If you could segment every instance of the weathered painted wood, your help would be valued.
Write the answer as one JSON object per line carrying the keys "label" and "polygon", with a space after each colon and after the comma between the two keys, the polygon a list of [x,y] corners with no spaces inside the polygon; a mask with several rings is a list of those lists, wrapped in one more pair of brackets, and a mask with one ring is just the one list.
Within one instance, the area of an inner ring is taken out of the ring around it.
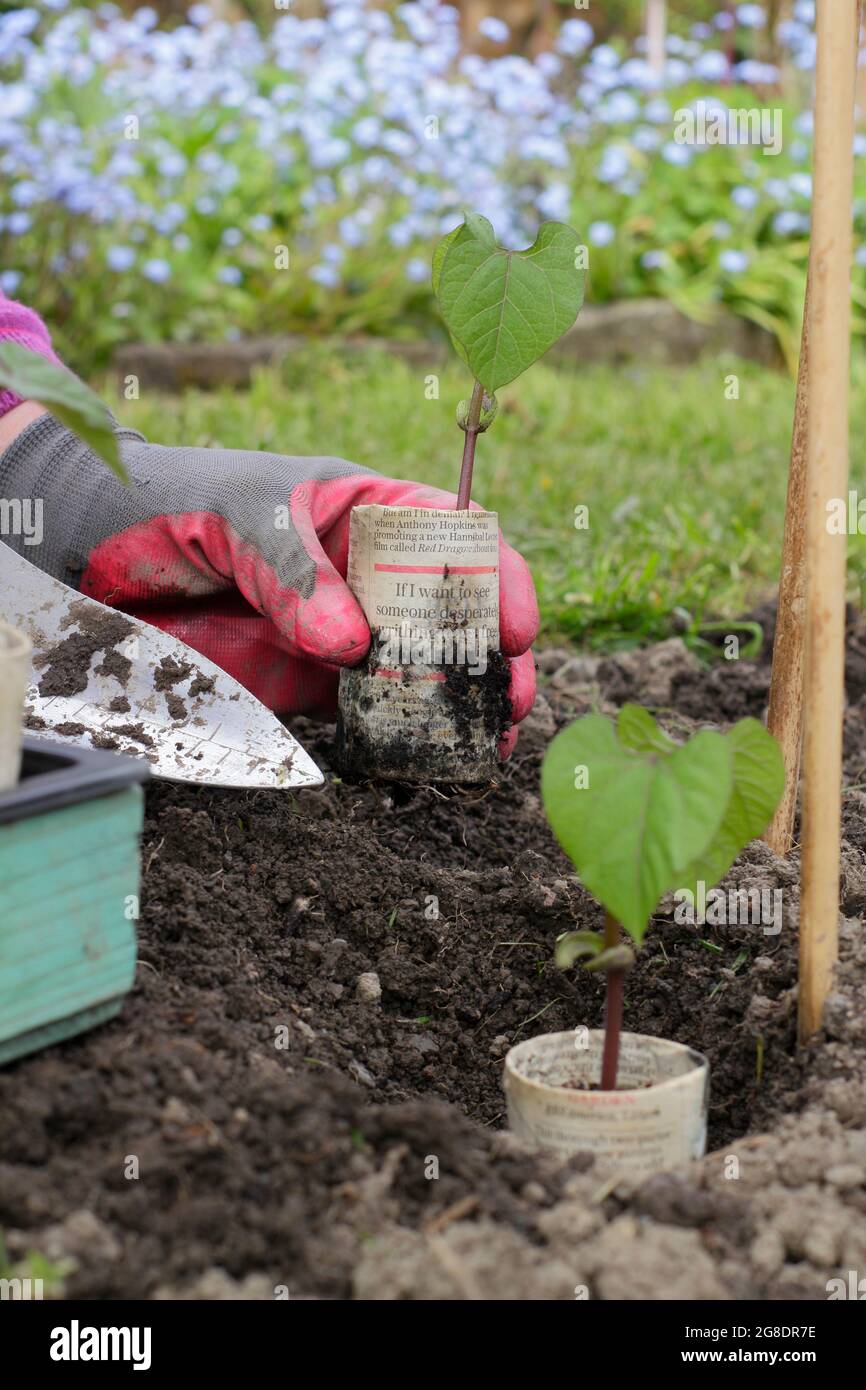
{"label": "weathered painted wood", "polygon": [[139,843],[144,801],[140,787],[135,786],[46,814],[0,826],[0,1063],[79,1032],[116,1013],[135,976],[136,942],[132,903],[139,893]]}
{"label": "weathered painted wood", "polygon": [[115,1016],[120,1011],[124,995],[115,999],[48,1024],[0,1042],[0,1066],[30,1053],[55,1044],[97,1026]]}

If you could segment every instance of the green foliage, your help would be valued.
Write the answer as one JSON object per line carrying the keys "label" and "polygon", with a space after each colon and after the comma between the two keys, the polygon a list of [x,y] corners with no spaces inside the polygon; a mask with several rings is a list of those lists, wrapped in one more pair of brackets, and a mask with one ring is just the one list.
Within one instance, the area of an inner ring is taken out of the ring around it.
{"label": "green foliage", "polygon": [[[736,619],[777,586],[793,406],[793,384],[787,376],[742,361],[709,359],[686,368],[582,365],[579,392],[569,388],[571,374],[545,360],[527,373],[518,391],[505,391],[494,428],[497,448],[487,451],[476,500],[499,512],[505,536],[531,564],[541,610],[543,643],[570,641],[608,652],[679,635],[702,658],[719,658],[722,637],[742,631]],[[454,359],[443,366],[440,354],[409,365],[378,349],[344,354],[335,346],[312,344],[288,359],[280,371],[262,371],[247,392],[230,387],[169,396],[148,389],[137,402],[123,399],[113,382],[98,387],[118,418],[156,442],[213,445],[298,454],[322,452],[321,421],[328,418],[328,450],[372,469],[453,490],[454,405],[466,388],[466,370]],[[852,487],[866,496],[866,463],[855,443],[866,433],[866,368],[855,362],[852,398]],[[849,537],[850,595],[856,600],[858,579],[866,570],[865,535]],[[419,371],[438,373],[439,397],[419,403]],[[726,371],[738,373],[740,400],[726,401],[722,382]],[[589,528],[575,530],[574,503],[589,503]],[[749,655],[751,630],[741,633],[739,658]],[[710,635],[704,623],[717,617],[728,620]]]}
{"label": "green foliage", "polygon": [[28,1251],[22,1260],[14,1264],[8,1257],[2,1230],[0,1230],[0,1279],[42,1281],[42,1297],[62,1299],[64,1291],[64,1281],[75,1268],[75,1261],[68,1258],[57,1260],[51,1260],[36,1249]]}
{"label": "green foliage", "polygon": [[694,889],[699,880],[709,888],[722,878],[746,843],[762,833],[769,822],[784,789],[784,768],[781,753],[776,742],[759,721],[747,717],[734,725],[726,736],[732,751],[733,788],[720,826],[712,841],[682,875],[676,887]]}
{"label": "green foliage", "polygon": [[[606,0],[587,16],[597,38],[612,42],[601,63],[591,45],[576,53],[505,59],[503,47],[464,63],[450,36],[454,7],[433,5],[420,33],[413,6],[359,7],[359,27],[336,24],[339,7],[302,6],[306,19],[242,0],[264,34],[258,42],[247,27],[225,33],[223,16],[176,26],[172,17],[152,36],[94,3],[53,6],[26,7],[0,58],[0,83],[11,88],[0,200],[1,287],[43,313],[62,357],[84,372],[107,362],[117,345],[131,341],[221,341],[227,336],[293,332],[425,337],[437,323],[435,299],[424,271],[443,227],[458,217],[460,187],[471,187],[478,205],[508,207],[510,242],[550,215],[587,230],[593,302],[646,294],[668,298],[696,317],[710,317],[722,303],[771,328],[793,359],[802,307],[811,197],[808,47],[782,59],[778,79],[754,74],[755,88],[696,76],[701,46],[710,57],[731,46],[741,58],[775,61],[781,40],[773,26],[691,35],[693,22],[715,8],[715,0],[670,7],[671,59],[664,91],[648,90],[627,40],[643,31],[642,0]],[[749,142],[697,148],[671,141],[673,114],[702,99],[744,112],[768,105],[783,112],[785,138],[777,155],[765,157]],[[394,36],[394,74],[412,71],[417,81],[381,81],[384,38],[367,41],[373,22]],[[855,239],[866,235],[866,161],[855,161]],[[854,329],[866,333],[866,266],[854,266]],[[200,100],[195,75],[212,64],[227,78],[213,99]],[[124,121],[135,112],[148,138],[121,141]],[[426,113],[448,112],[435,141],[426,139]],[[573,2],[559,0],[560,18],[574,17]],[[56,45],[71,61],[46,62]],[[274,265],[278,248],[291,252],[290,263]]]}
{"label": "green foliage", "polygon": [[434,252],[432,280],[442,316],[457,351],[489,394],[516,378],[537,360],[571,327],[583,302],[585,271],[578,266],[580,239],[570,227],[553,222],[543,224],[533,245],[525,251],[509,251],[497,245],[493,226],[481,215],[468,213],[464,224],[447,235]]}
{"label": "green foliage", "polygon": [[[781,755],[774,739],[755,719],[743,719],[726,734],[702,729],[682,745],[667,738],[646,710],[626,704],[615,726],[607,717],[590,713],[563,730],[550,745],[542,769],[542,796],[551,827],[588,888],[639,946],[659,899],[670,889],[690,887],[701,878],[709,888],[722,877],[743,847],[766,827],[782,791],[784,780]],[[573,949],[582,953],[588,944],[581,939]]]}
{"label": "green foliage", "polygon": [[98,397],[73,374],[13,341],[0,343],[0,386],[11,390],[25,399],[33,400],[43,405],[64,424],[88,444],[122,481],[127,481],[127,474],[120,458],[116,437],[110,416]]}

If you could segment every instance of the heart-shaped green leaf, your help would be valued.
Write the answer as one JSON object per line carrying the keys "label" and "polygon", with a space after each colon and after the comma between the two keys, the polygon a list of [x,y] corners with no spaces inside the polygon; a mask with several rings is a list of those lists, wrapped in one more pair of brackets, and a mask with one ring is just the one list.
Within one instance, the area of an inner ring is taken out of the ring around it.
{"label": "heart-shaped green leaf", "polygon": [[450,247],[463,229],[464,224],[460,224],[444,236],[438,243],[433,253],[431,272],[431,280],[434,293],[438,299],[441,269],[445,256]]}
{"label": "heart-shaped green leaf", "polygon": [[738,722],[725,736],[733,752],[733,787],[721,824],[711,843],[690,865],[675,887],[696,891],[697,881],[703,881],[707,889],[718,883],[744,847],[766,829],[784,789],[785,776],[783,759],[777,742],[757,719],[747,718]]}
{"label": "heart-shaped green leaf", "polygon": [[491,250],[495,249],[495,233],[491,223],[479,214],[467,213],[463,222],[454,228],[441,239],[434,250],[431,278],[434,292],[438,298],[441,269],[446,254],[453,243],[461,233],[466,233]]}
{"label": "heart-shaped green leaf", "polygon": [[58,367],[46,359],[14,342],[0,343],[0,385],[27,399],[39,402],[91,447],[122,481],[129,481],[121,459],[111,418],[98,396],[68,370]]}
{"label": "heart-shaped green leaf", "polygon": [[617,734],[620,742],[627,747],[639,752],[655,752],[669,754],[674,752],[678,746],[659,726],[646,709],[633,703],[627,703],[620,710],[617,722]]}
{"label": "heart-shaped green leaf", "polygon": [[[432,261],[431,278],[433,290],[438,300],[441,268],[449,248],[461,233],[467,233],[488,246],[495,247],[495,234],[491,224],[477,214],[469,213],[465,215],[465,221],[444,236],[436,246]],[[461,343],[449,332],[454,349],[464,362],[469,366],[468,356]]]}
{"label": "heart-shaped green leaf", "polygon": [[588,888],[639,944],[661,895],[678,883],[685,868],[706,851],[722,821],[733,787],[733,748],[721,734],[703,730],[673,752],[637,751],[623,745],[610,721],[601,715],[586,715],[560,733],[550,745],[542,769],[542,794],[547,815],[555,834]]}
{"label": "heart-shaped green leaf", "polygon": [[562,223],[543,223],[533,247],[514,253],[496,245],[492,224],[477,214],[468,214],[464,224],[447,235],[433,256],[433,284],[444,320],[457,348],[476,378],[490,394],[517,377],[549,349],[573,323],[583,302],[585,271],[578,267],[578,235]]}

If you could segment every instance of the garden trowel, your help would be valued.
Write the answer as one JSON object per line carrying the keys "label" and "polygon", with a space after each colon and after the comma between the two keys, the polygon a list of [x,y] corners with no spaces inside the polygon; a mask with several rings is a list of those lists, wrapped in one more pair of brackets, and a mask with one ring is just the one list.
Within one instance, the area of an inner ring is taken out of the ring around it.
{"label": "garden trowel", "polygon": [[314,761],[272,713],[233,678],[184,643],[156,627],[86,597],[42,572],[0,541],[0,616],[29,637],[33,647],[33,682],[27,693],[25,717],[28,734],[145,757],[158,778],[231,787],[290,787],[318,785],[324,780]]}

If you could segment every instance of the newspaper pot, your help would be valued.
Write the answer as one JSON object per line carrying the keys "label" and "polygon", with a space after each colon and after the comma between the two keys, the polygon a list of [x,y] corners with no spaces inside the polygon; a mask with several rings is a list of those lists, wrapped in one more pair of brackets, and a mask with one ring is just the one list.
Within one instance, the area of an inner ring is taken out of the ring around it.
{"label": "newspaper pot", "polygon": [[24,700],[30,677],[31,643],[22,633],[0,620],[0,793],[16,786],[20,771]]}
{"label": "newspaper pot", "polygon": [[519,1138],[564,1155],[591,1152],[599,1171],[642,1177],[702,1156],[705,1151],[710,1067],[704,1055],[670,1040],[631,1033],[622,1033],[617,1091],[591,1090],[599,1082],[604,1032],[580,1028],[573,1031],[541,1035],[512,1047],[505,1058],[504,1083],[510,1128]]}
{"label": "newspaper pot", "polygon": [[499,650],[499,531],[497,514],[483,511],[366,505],[352,509],[347,583],[364,611],[372,633],[371,648],[360,666],[340,672],[337,756],[341,770],[352,775],[423,783],[484,784],[496,774],[499,740],[510,721],[508,663]]}

